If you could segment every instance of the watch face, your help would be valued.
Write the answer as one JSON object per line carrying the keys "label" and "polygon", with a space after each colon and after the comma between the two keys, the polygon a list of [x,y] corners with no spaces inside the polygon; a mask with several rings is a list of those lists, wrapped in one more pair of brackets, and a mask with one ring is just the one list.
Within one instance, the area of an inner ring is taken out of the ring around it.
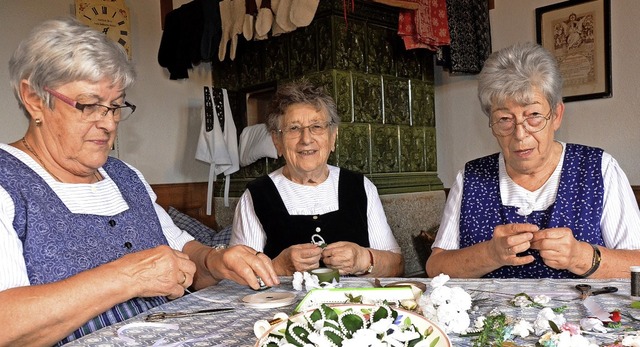
{"label": "watch face", "polygon": [[106,34],[109,38],[123,46],[131,57],[130,40],[130,28],[127,8],[120,6],[115,6],[108,1],[95,1],[84,1],[77,2],[77,18],[82,22]]}

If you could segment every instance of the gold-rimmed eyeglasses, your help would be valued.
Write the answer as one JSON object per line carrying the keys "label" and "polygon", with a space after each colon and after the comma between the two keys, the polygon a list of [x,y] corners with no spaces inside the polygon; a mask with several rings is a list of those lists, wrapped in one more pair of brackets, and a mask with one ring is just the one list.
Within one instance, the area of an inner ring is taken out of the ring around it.
{"label": "gold-rimmed eyeglasses", "polygon": [[114,122],[119,122],[125,120],[136,110],[136,106],[125,101],[123,105],[109,106],[98,104],[86,104],[80,103],[66,96],[47,87],[43,89],[53,96],[65,103],[81,111],[83,121],[97,121],[102,120],[111,110]]}
{"label": "gold-rimmed eyeglasses", "polygon": [[330,122],[323,122],[319,123],[314,123],[307,126],[302,126],[295,124],[290,125],[278,130],[282,134],[286,137],[292,139],[299,138],[303,133],[305,129],[308,129],[311,135],[319,136],[326,134],[327,130],[334,123]]}
{"label": "gold-rimmed eyeglasses", "polygon": [[503,137],[512,135],[515,131],[517,125],[523,125],[524,129],[530,134],[542,131],[546,126],[550,117],[551,119],[552,110],[550,110],[545,117],[538,113],[525,117],[521,122],[517,122],[515,116],[510,114],[509,115],[499,116],[498,119],[493,122],[490,121],[489,126],[495,135]]}

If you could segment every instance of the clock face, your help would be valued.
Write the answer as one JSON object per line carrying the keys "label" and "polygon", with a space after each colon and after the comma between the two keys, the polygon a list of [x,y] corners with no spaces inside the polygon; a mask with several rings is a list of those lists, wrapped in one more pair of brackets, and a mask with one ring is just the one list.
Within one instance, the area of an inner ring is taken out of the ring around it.
{"label": "clock face", "polygon": [[130,24],[128,11],[123,3],[112,2],[104,0],[97,0],[89,1],[85,0],[76,2],[76,17],[82,22],[104,33],[109,38],[123,46],[127,53],[131,58],[130,33]]}

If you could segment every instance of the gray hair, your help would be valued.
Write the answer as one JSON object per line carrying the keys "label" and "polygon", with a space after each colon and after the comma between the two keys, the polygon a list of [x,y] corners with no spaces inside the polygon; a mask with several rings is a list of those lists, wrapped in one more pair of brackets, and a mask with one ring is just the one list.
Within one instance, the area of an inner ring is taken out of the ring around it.
{"label": "gray hair", "polygon": [[332,97],[327,94],[323,87],[317,87],[304,79],[297,81],[288,83],[279,87],[271,103],[271,111],[267,119],[267,126],[269,131],[276,132],[280,129],[282,119],[289,107],[295,104],[304,104],[312,106],[319,112],[323,111],[326,112],[333,127],[338,127],[340,120],[335,102]]}
{"label": "gray hair", "polygon": [[530,103],[535,87],[544,95],[552,110],[562,103],[562,87],[563,83],[556,59],[550,52],[538,44],[530,43],[519,43],[492,53],[486,61],[478,79],[478,97],[483,111],[487,116],[491,115],[492,105],[502,106],[508,100],[512,100],[522,105]]}
{"label": "gray hair", "polygon": [[73,18],[70,17],[45,21],[33,29],[28,37],[20,43],[9,62],[10,82],[21,109],[28,116],[22,99],[20,95],[20,82],[26,79],[34,91],[52,108],[52,100],[43,87],[53,88],[76,81],[98,82],[106,78],[110,80],[113,86],[117,86],[125,90],[134,83],[136,77],[133,65],[129,60],[123,47],[107,38],[106,35],[83,24]]}

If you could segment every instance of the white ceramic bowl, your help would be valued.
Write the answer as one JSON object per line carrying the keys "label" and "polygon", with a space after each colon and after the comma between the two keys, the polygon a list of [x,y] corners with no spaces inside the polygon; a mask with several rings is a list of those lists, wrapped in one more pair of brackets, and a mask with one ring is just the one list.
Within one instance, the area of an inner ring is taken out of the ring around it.
{"label": "white ceramic bowl", "polygon": [[[452,347],[451,343],[448,337],[441,328],[423,316],[417,313],[394,307],[393,309],[403,316],[403,321],[405,317],[409,317],[412,324],[414,324],[419,331],[423,332],[432,327],[433,331],[426,339],[430,342],[439,339],[437,343],[433,347]],[[255,347],[260,347],[263,341],[272,333],[282,335],[277,331],[284,331],[287,325],[287,321],[283,321],[269,328],[258,340],[255,345]],[[328,307],[342,311],[349,309],[357,310],[366,309],[370,310],[375,309],[378,305],[356,304],[332,304]],[[290,317],[288,319],[295,321],[304,321],[303,315],[310,315],[314,310],[309,310]]]}

